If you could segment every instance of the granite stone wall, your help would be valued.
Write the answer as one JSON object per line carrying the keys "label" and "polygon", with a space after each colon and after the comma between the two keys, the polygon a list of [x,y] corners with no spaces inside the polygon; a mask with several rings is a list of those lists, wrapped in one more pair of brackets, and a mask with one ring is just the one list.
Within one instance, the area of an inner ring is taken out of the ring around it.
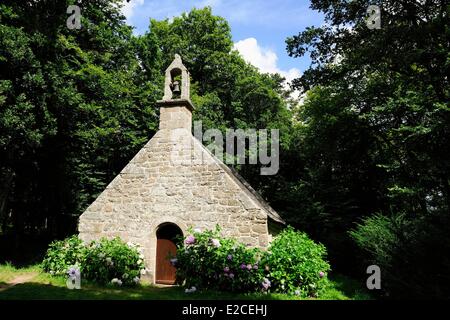
{"label": "granite stone wall", "polygon": [[149,142],[139,152],[98,198],[79,218],[79,233],[82,240],[87,242],[103,237],[120,237],[126,242],[130,241],[143,245],[146,265],[153,282],[156,253],[156,232],[159,226],[166,223],[174,223],[186,234],[189,228],[210,229],[219,224],[222,229],[223,235],[233,237],[250,246],[266,248],[269,240],[267,212],[258,200],[227,170],[226,166],[211,155],[202,144],[193,137],[190,130],[191,122],[191,113],[184,106],[161,108],[161,128]]}

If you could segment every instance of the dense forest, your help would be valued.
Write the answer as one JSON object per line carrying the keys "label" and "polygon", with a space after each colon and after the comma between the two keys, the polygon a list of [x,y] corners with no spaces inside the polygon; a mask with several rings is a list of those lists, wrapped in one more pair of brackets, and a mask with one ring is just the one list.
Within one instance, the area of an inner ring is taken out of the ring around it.
{"label": "dense forest", "polygon": [[[280,130],[280,171],[275,176],[261,176],[257,165],[241,165],[235,167],[289,223],[326,245],[333,271],[365,279],[367,265],[376,264],[382,269],[382,295],[394,297],[450,297],[450,124],[449,87],[450,6],[446,0],[401,1],[311,0],[311,7],[325,14],[326,24],[301,30],[292,30],[292,37],[286,39],[287,53],[293,57],[311,56],[311,67],[287,89],[280,74],[262,74],[234,51],[229,23],[208,8],[195,9],[171,20],[152,20],[145,35],[136,36],[120,11],[121,0],[1,0],[0,12],[0,260],[14,260],[38,251],[39,244],[76,233],[77,218],[158,129],[159,110],[156,103],[163,95],[163,72],[178,52],[191,73],[194,118],[203,121],[203,128],[275,128]],[[378,4],[382,10],[382,29],[371,29],[366,26],[368,4]],[[71,4],[78,4],[82,10],[81,29],[68,29],[66,9]],[[304,94],[302,101],[294,101],[290,90],[297,90]]]}

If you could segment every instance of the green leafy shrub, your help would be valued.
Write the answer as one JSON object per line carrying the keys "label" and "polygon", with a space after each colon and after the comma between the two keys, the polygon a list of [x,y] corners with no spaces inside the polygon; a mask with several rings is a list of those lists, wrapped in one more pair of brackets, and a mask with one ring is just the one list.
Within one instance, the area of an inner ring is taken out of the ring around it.
{"label": "green leafy shrub", "polygon": [[399,298],[434,299],[450,298],[450,279],[447,273],[450,268],[450,220],[449,215],[435,210],[425,217],[418,218],[404,213],[375,214],[363,220],[350,234],[365,255],[364,264],[360,267],[365,268],[370,265],[376,265],[381,268],[382,288],[377,294]]}
{"label": "green leafy shrub", "polygon": [[327,284],[327,274],[330,270],[330,264],[325,260],[326,254],[326,249],[322,244],[318,244],[313,241],[304,233],[296,231],[292,227],[288,227],[275,237],[261,262],[269,267],[270,273],[268,276],[271,282],[272,291],[280,292],[312,297],[317,297]]}
{"label": "green leafy shrub", "polygon": [[63,240],[59,240],[55,241],[50,244],[45,257],[42,263],[42,266],[45,271],[53,275],[65,275],[69,267],[74,266],[79,266],[83,265],[86,255],[87,250],[82,241],[78,238],[79,237],[75,235]]}
{"label": "green leafy shrub", "polygon": [[96,282],[103,285],[108,284],[130,286],[137,284],[139,282],[141,273],[144,273],[144,256],[142,255],[138,246],[131,243],[127,244],[123,242],[120,238],[109,240],[104,238],[98,241],[93,241],[87,247],[77,236],[73,236],[62,241],[55,241],[51,244],[43,261],[43,269],[53,275],[66,275],[70,267],[76,266],[80,269],[82,278]]}
{"label": "green leafy shrub", "polygon": [[330,269],[329,263],[324,260],[327,251],[323,245],[314,243],[306,234],[295,231],[290,227],[281,232],[275,239],[267,251],[246,247],[233,239],[221,238],[220,230],[217,226],[215,231],[193,232],[191,229],[190,233],[179,246],[176,259],[173,260],[177,269],[178,284],[183,284],[188,288],[194,288],[212,289],[224,291],[249,292],[262,291],[267,292],[272,291],[316,297],[327,284],[327,273]]}
{"label": "green leafy shrub", "polygon": [[128,245],[118,238],[110,240],[104,238],[98,241],[94,241],[89,245],[85,261],[82,267],[82,274],[87,278],[101,284],[109,284],[109,283],[121,285],[130,286],[138,284],[142,270],[144,270],[144,257],[139,251],[138,247],[132,244]]}
{"label": "green leafy shrub", "polygon": [[372,262],[377,264],[384,269],[386,267],[392,265],[392,260],[395,256],[399,246],[401,246],[402,240],[402,233],[409,234],[408,230],[411,230],[411,224],[406,220],[404,215],[395,215],[388,217],[381,214],[376,214],[363,220],[362,224],[358,224],[356,229],[349,232],[350,236],[354,239],[358,246],[366,253],[373,258]]}
{"label": "green leafy shrub", "polygon": [[177,270],[177,283],[185,285],[188,289],[192,287],[225,291],[244,292],[249,292],[261,290],[264,277],[264,269],[259,266],[258,262],[263,253],[255,248],[248,248],[233,239],[222,238],[220,235],[220,228],[217,226],[215,230],[207,230],[203,232],[198,232],[190,230],[190,234],[184,239],[184,243],[180,241],[178,247],[176,259],[172,260]]}

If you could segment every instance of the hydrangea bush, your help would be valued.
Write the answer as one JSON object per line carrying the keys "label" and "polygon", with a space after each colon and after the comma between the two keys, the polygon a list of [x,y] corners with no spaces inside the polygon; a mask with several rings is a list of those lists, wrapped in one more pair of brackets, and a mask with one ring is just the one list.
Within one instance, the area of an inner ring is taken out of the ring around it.
{"label": "hydrangea bush", "polygon": [[244,292],[255,291],[259,289],[264,278],[263,269],[259,267],[258,262],[262,253],[260,250],[247,248],[233,239],[222,238],[220,235],[220,228],[218,227],[214,230],[207,230],[203,232],[190,230],[190,233],[178,247],[176,259],[171,260],[176,268],[177,280],[178,284],[183,284],[188,288],[205,288],[226,291],[233,291]]}
{"label": "hydrangea bush", "polygon": [[322,244],[318,244],[313,241],[304,233],[296,231],[291,227],[287,227],[278,235],[274,239],[270,245],[268,252],[264,255],[263,262],[270,267],[270,275],[272,290],[278,292],[300,295],[304,297],[317,297],[327,284],[327,274],[330,270],[330,266],[326,259],[326,249]]}
{"label": "hydrangea bush", "polygon": [[327,282],[327,274],[331,268],[325,259],[326,250],[323,245],[315,243],[304,234],[289,227],[282,231],[274,240],[267,251],[247,247],[233,239],[221,237],[219,226],[215,229],[202,232],[198,230],[189,230],[189,235],[179,244],[176,257],[171,259],[177,271],[177,282],[185,286],[191,293],[190,288],[209,289],[224,291],[247,292],[280,292],[312,297],[317,297],[325,286]]}
{"label": "hydrangea bush", "polygon": [[80,270],[82,278],[90,280],[104,285],[108,284],[120,286],[131,286],[139,283],[141,274],[145,273],[142,251],[139,246],[131,243],[124,243],[119,237],[111,240],[105,239],[91,242],[87,247],[77,236],[73,236],[62,241],[55,241],[50,245],[42,264],[44,270],[53,275],[67,275],[75,267]]}
{"label": "hydrangea bush", "polygon": [[103,239],[91,243],[88,247],[86,258],[81,270],[84,277],[101,284],[112,284],[130,286],[137,284],[144,269],[144,257],[140,251],[138,246],[124,243],[119,237],[111,240]]}
{"label": "hydrangea bush", "polygon": [[68,269],[72,266],[81,266],[84,262],[86,255],[86,248],[81,240],[75,235],[63,240],[58,240],[54,241],[50,244],[45,257],[42,263],[43,270],[53,275],[66,275]]}

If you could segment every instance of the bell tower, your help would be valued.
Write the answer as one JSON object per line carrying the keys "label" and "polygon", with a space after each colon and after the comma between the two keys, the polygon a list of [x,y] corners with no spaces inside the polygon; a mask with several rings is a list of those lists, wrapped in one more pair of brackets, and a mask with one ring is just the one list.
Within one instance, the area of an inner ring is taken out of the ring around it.
{"label": "bell tower", "polygon": [[160,130],[167,129],[171,130],[174,129],[183,128],[191,131],[192,121],[192,111],[194,107],[190,99],[190,78],[188,70],[183,64],[181,58],[178,54],[175,54],[175,58],[168,68],[166,69],[165,76],[164,95],[163,99],[157,102],[160,107],[160,121],[159,128]]}

